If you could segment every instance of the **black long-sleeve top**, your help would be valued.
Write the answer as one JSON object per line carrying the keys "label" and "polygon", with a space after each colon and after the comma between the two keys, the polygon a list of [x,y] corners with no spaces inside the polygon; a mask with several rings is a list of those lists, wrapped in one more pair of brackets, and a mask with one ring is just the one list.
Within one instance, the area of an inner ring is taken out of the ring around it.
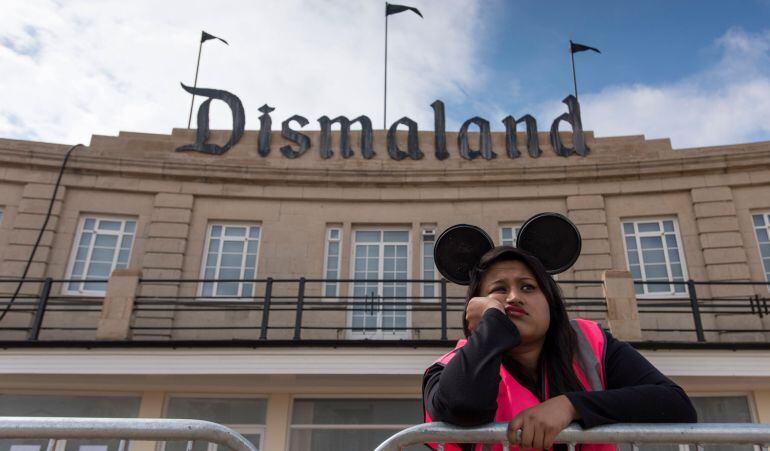
{"label": "black long-sleeve top", "polygon": [[[499,372],[506,352],[519,344],[521,339],[517,328],[505,314],[496,309],[489,309],[482,317],[477,328],[466,343],[446,365],[437,363],[428,368],[423,379],[423,398],[425,407],[433,421],[443,421],[462,426],[474,426],[494,421],[500,376]],[[658,370],[631,346],[612,337],[610,333],[605,331],[606,347],[604,362],[605,390],[588,392],[584,391],[564,393],[580,415],[579,423],[585,428],[611,423],[697,422],[697,415],[686,393]]]}

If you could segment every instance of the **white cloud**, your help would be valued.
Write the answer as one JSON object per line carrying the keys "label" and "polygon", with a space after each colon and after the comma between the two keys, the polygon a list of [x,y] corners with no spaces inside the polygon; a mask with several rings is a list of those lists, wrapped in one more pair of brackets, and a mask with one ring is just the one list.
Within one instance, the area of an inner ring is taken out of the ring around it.
{"label": "white cloud", "polygon": [[[377,129],[382,125],[384,2],[352,2],[344,0],[229,1],[165,1],[159,2],[18,0],[5,3],[0,20],[0,93],[0,136],[70,143],[89,141],[91,134],[117,134],[119,129],[168,134],[172,128],[186,126],[190,98],[178,83],[192,84],[200,29],[229,40],[229,47],[215,41],[205,42],[198,86],[229,90],[240,97],[246,109],[247,129],[258,129],[259,106],[266,102],[278,109],[273,113],[274,129],[291,114],[301,114],[311,121],[310,127],[317,128],[316,118],[324,114],[369,115]],[[423,12],[425,20],[409,12],[391,16],[389,30],[389,120],[408,115],[422,124],[432,124],[431,101],[482,88],[485,77],[475,57],[482,30],[479,4],[457,0],[442,2],[410,1]],[[212,103],[212,128],[230,128],[230,115],[223,103]]]}
{"label": "white cloud", "polygon": [[[277,109],[272,115],[275,130],[289,115],[300,114],[311,120],[308,128],[318,128],[316,119],[322,115],[369,115],[377,129],[382,126],[384,4],[378,1],[316,0],[255,1],[162,1],[6,0],[0,20],[0,93],[0,137],[72,143],[89,141],[91,134],[116,134],[122,130],[168,134],[172,128],[186,126],[190,97],[178,83],[192,84],[200,29],[229,40],[229,47],[213,40],[205,43],[198,86],[224,89],[239,95],[246,109],[247,129],[258,130],[258,108],[266,102]],[[666,85],[637,84],[605,87],[601,92],[580,95],[585,127],[600,136],[643,134],[650,138],[669,137],[676,148],[770,139],[770,50],[770,33],[752,34],[734,28],[713,44],[720,58],[708,69]],[[481,2],[415,0],[408,2],[423,10],[425,20],[407,11],[389,18],[389,122],[406,115],[416,120],[424,130],[433,127],[431,104],[434,99],[460,100],[492,121],[497,130],[508,109],[501,103],[477,101],[488,86],[491,68],[480,61],[481,47],[487,38]],[[531,109],[545,131],[564,108],[558,98]],[[212,128],[230,128],[230,115],[223,103],[212,103]],[[450,106],[447,112],[449,129],[457,129],[462,120]],[[517,80],[511,80],[510,90],[520,89]]]}
{"label": "white cloud", "polygon": [[[770,33],[750,34],[740,29],[731,29],[714,44],[722,56],[712,67],[671,84],[660,86],[639,84],[608,87],[597,93],[581,95],[580,99],[584,128],[595,132],[599,136],[613,136],[635,134],[643,134],[650,138],[670,138],[675,148],[719,145],[770,139]],[[566,109],[559,102],[553,101],[542,107],[542,117],[552,118]]]}

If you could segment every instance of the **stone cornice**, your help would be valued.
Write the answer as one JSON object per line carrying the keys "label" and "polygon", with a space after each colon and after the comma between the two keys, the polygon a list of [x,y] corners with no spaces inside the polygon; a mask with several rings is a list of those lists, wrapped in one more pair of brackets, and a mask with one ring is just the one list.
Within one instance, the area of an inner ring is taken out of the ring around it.
{"label": "stone cornice", "polygon": [[[770,142],[672,151],[666,140],[645,140],[641,137],[592,138],[588,141],[593,153],[586,157],[557,157],[544,145],[542,158],[533,159],[526,155],[513,160],[501,155],[495,160],[463,161],[453,152],[451,159],[441,162],[434,160],[431,148],[425,148],[425,160],[396,162],[385,158],[362,160],[359,156],[346,160],[339,158],[321,160],[312,152],[296,160],[285,159],[274,150],[270,158],[260,158],[250,146],[250,139],[232,150],[232,155],[214,156],[174,152],[175,145],[185,142],[185,135],[178,139],[176,135],[154,135],[123,133],[118,137],[94,137],[91,147],[74,152],[68,166],[68,173],[129,178],[254,185],[289,185],[329,187],[366,186],[383,188],[394,186],[452,187],[457,188],[486,185],[531,185],[576,184],[596,182],[668,179],[722,173],[746,173],[744,184],[766,181],[770,166]],[[67,146],[54,144],[0,139],[0,175],[12,168],[49,172],[58,169]],[[14,177],[4,175],[1,179],[12,181]],[[383,153],[382,147],[375,146],[379,153]],[[762,175],[752,179],[751,173]],[[496,145],[501,137],[494,136]]]}

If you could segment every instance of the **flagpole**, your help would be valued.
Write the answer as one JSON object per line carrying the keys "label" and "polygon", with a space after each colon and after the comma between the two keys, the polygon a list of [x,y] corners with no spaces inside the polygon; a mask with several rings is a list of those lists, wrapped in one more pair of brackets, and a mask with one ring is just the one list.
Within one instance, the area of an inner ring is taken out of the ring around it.
{"label": "flagpole", "polygon": [[[197,81],[200,62],[202,47],[203,41],[202,37],[199,46],[199,51],[197,60],[195,76],[194,81],[194,88],[197,88]],[[193,93],[192,97],[190,110],[188,120],[188,124],[187,128],[190,129],[192,112],[193,111],[195,94]]]}
{"label": "flagpole", "polygon": [[383,131],[387,128],[387,67],[388,41],[388,24],[387,3],[386,3],[385,26],[385,52],[384,75],[384,102],[383,125]]}
{"label": "flagpole", "polygon": [[573,82],[576,101],[578,98],[578,93],[576,79],[576,75],[574,57],[574,53],[572,50],[572,42],[570,39],[570,50],[572,67],[573,77]]}

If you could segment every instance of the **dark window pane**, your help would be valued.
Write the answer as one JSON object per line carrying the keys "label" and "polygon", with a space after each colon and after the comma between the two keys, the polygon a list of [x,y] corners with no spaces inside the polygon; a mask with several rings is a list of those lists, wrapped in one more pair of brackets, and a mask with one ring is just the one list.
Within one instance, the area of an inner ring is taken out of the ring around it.
{"label": "dark window pane", "polygon": [[306,400],[295,400],[292,424],[394,424],[398,425],[422,423],[422,402],[417,399],[400,399],[394,400],[382,399],[304,399]]}
{"label": "dark window pane", "polygon": [[245,399],[197,398],[182,398],[174,397],[169,400],[166,418],[187,418],[205,420],[225,424],[255,424],[260,425],[265,423],[266,409],[266,399]]}
{"label": "dark window pane", "polygon": [[139,409],[140,398],[128,396],[85,396],[63,395],[22,395],[0,394],[0,416],[37,416],[48,417],[52,416],[71,417],[103,417],[107,418],[136,417]]}
{"label": "dark window pane", "polygon": [[[371,430],[363,429],[359,430],[339,429],[337,430],[293,430],[290,437],[290,451],[329,451],[374,449],[380,444],[399,430]],[[405,448],[406,451],[427,450],[422,444]]]}
{"label": "dark window pane", "polygon": [[[720,397],[692,397],[691,399],[698,414],[698,421],[702,423],[748,423],[752,421],[747,398],[743,396],[724,396]],[[747,451],[755,449],[750,445],[705,445],[704,450],[735,451]]]}

